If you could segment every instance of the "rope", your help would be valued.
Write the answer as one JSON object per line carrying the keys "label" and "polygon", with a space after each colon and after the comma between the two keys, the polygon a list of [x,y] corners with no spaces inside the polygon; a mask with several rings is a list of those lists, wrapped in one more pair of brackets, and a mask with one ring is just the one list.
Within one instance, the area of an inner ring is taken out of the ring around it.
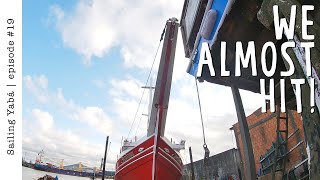
{"label": "rope", "polygon": [[206,143],[204,127],[202,111],[200,97],[199,93],[198,84],[196,77],[195,78],[196,87],[198,100],[200,114],[202,127],[203,139],[204,143],[203,146],[205,153],[204,152],[203,166],[204,168],[203,173],[203,177],[206,179],[208,179],[208,165],[209,161],[208,160],[210,153],[210,152],[208,148]]}
{"label": "rope", "polygon": [[[136,129],[135,136],[136,136],[139,129],[140,123],[142,119],[142,116],[141,116],[139,121],[138,124],[137,128]],[[143,109],[144,109],[144,108],[143,107]]]}
{"label": "rope", "polygon": [[[140,116],[140,119],[137,126],[136,131],[134,136],[136,136],[139,129],[140,123],[142,119],[142,116]],[[145,110],[146,105],[145,103],[142,109],[143,110]],[[149,111],[148,113],[150,113]],[[147,81],[147,83],[148,83],[148,82]]]}
{"label": "rope", "polygon": [[[146,87],[148,83],[151,75],[154,64],[158,53],[161,42],[163,39],[164,34],[166,27],[167,26],[165,26],[162,32],[159,43],[158,44],[158,45],[155,56],[154,57],[153,62],[146,81],[145,85]],[[139,102],[137,109],[135,113],[135,115],[128,134],[127,136],[127,140],[128,139],[134,124],[134,123],[136,120],[137,115],[142,101],[145,91],[145,90],[144,88],[140,99]]]}
{"label": "rope", "polygon": [[203,137],[204,145],[206,145],[206,141],[205,137],[204,126],[203,119],[202,110],[201,106],[202,108],[201,104],[199,92],[198,85],[196,77],[195,80],[196,88],[197,92],[198,102],[200,114],[202,127],[202,131]]}

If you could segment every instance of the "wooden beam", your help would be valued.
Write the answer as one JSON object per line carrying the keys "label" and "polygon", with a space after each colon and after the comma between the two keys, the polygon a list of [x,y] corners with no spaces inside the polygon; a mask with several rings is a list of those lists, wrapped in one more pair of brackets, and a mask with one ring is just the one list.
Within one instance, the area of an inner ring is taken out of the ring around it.
{"label": "wooden beam", "polygon": [[244,159],[245,167],[245,179],[249,179],[252,180],[257,179],[255,164],[253,151],[250,134],[245,114],[240,94],[238,88],[234,86],[231,86],[232,91],[235,105],[237,113],[238,120],[240,128],[240,132],[243,148]]}

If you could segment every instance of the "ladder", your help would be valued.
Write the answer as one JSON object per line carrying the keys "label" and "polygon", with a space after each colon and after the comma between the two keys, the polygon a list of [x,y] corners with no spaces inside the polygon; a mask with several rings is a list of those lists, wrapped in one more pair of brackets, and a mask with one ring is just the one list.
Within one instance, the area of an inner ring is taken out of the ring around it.
{"label": "ladder", "polygon": [[[283,175],[284,175],[286,163],[287,161],[287,153],[288,149],[287,145],[288,139],[288,112],[287,108],[284,114],[285,114],[285,116],[281,116],[281,114],[280,105],[277,105],[276,114],[277,112],[276,137],[275,152],[272,169],[272,180],[275,180],[275,175],[276,171],[281,171]],[[281,122],[283,122],[284,120],[285,127],[281,126]]]}

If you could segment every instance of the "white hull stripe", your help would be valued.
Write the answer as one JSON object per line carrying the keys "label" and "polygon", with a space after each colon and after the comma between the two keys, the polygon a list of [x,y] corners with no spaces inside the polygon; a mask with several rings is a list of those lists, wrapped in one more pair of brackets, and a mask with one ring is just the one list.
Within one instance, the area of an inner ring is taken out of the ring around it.
{"label": "white hull stripe", "polygon": [[173,163],[160,152],[158,154],[168,161],[168,162],[174,166],[178,171],[179,172],[182,174],[181,170]]}
{"label": "white hull stripe", "polygon": [[142,144],[146,142],[154,136],[151,136],[149,137],[145,140],[134,146],[134,147],[124,154],[122,153],[120,154],[119,159],[120,159],[124,156],[126,155],[131,151],[137,147],[141,146]]}
{"label": "white hull stripe", "polygon": [[175,161],[177,160],[175,159],[169,154],[160,147],[158,148],[165,154],[171,158],[169,159],[172,159],[177,165],[181,166],[179,162]]}
{"label": "white hull stripe", "polygon": [[142,154],[143,153],[147,151],[152,148],[153,148],[154,145],[153,145],[149,147],[143,151],[135,155],[124,162],[120,165],[119,165],[117,169],[118,169],[122,168],[120,167],[123,166],[127,163],[135,158],[136,158]]}
{"label": "white hull stripe", "polygon": [[138,158],[131,162],[126,165],[116,172],[115,175],[116,175],[120,172],[125,168],[137,161],[146,157],[154,153],[152,152],[151,152],[147,154]]}

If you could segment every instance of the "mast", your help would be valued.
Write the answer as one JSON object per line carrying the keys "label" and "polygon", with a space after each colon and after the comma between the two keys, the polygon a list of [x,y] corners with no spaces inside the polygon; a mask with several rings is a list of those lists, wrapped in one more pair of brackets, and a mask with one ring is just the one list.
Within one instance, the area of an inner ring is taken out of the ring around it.
{"label": "mast", "polygon": [[[160,62],[154,94],[153,99],[150,116],[148,128],[147,132],[147,136],[154,134],[157,126],[159,130],[158,132],[160,136],[164,135],[166,121],[167,109],[168,109],[170,92],[172,79],[172,75],[174,60],[176,45],[178,29],[179,26],[177,18],[172,18],[166,21],[166,30],[163,44],[161,57]],[[158,121],[157,120],[158,117]],[[158,122],[158,126],[157,125]]]}

